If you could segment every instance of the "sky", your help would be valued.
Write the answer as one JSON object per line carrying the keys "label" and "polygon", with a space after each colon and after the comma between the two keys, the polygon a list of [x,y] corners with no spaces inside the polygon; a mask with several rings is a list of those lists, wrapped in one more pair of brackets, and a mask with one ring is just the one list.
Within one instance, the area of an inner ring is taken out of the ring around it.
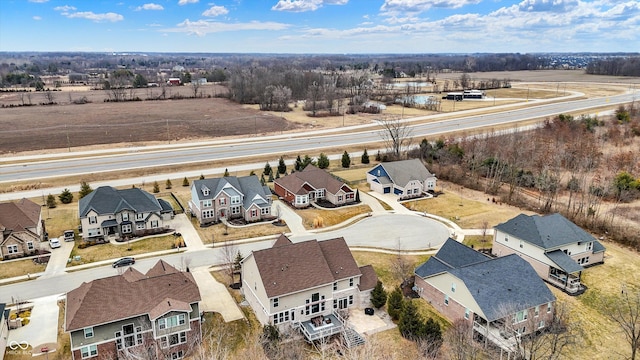
{"label": "sky", "polygon": [[636,0],[217,0],[213,1],[203,0],[0,0],[0,51],[156,52],[340,54],[380,53],[407,54],[421,53],[580,52],[636,52],[640,50],[640,1]]}

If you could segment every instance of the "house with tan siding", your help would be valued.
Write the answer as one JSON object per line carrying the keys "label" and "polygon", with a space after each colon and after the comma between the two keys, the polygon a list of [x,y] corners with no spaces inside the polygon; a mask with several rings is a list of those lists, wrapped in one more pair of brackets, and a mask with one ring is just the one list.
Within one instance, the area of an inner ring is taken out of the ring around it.
{"label": "house with tan siding", "polygon": [[408,199],[422,196],[423,193],[435,190],[437,179],[434,174],[430,173],[420,159],[411,159],[409,160],[381,163],[377,165],[367,172],[366,177],[371,190],[383,194],[394,194],[400,199]]}
{"label": "house with tan siding", "polygon": [[0,259],[7,259],[16,258],[35,254],[40,247],[40,243],[43,239],[44,233],[44,222],[41,215],[41,206],[25,198],[16,202],[0,203]]}
{"label": "house with tan siding", "polygon": [[377,283],[377,276],[371,266],[358,267],[344,239],[340,238],[323,241],[312,240],[294,243],[282,234],[270,248],[253,252],[242,260],[242,292],[261,324],[273,324],[282,329],[299,329],[309,342],[345,331],[345,322],[340,314],[340,310],[369,306],[371,291]]}
{"label": "house with tan siding", "polygon": [[467,321],[474,332],[487,342],[491,342],[509,353],[519,352],[517,340],[520,336],[544,330],[551,321],[556,298],[528,263],[515,254],[497,258],[491,258],[472,249],[452,239],[447,239],[438,252],[415,270],[415,291],[445,317],[453,322],[457,320]]}
{"label": "house with tan siding", "polygon": [[302,170],[274,180],[274,192],[288,203],[297,208],[301,208],[308,207],[313,201],[325,200],[335,206],[339,206],[355,202],[355,191],[343,182],[335,178],[327,171],[316,167],[312,165],[308,165]]}
{"label": "house with tan siding", "polygon": [[162,260],[144,274],[130,266],[123,274],[94,280],[83,284],[68,293],[65,308],[65,330],[70,336],[72,356],[74,360],[87,359],[144,358],[171,359],[181,359],[188,356],[201,341],[201,319],[199,305],[201,299],[198,287],[191,273],[179,271]]}
{"label": "house with tan siding", "polygon": [[514,218],[495,226],[492,254],[496,256],[505,256],[511,254],[517,254],[531,264],[540,277],[547,282],[574,296],[583,293],[586,289],[581,282],[581,276],[586,266],[604,263],[605,247],[591,235],[558,213],[543,216],[520,214]]}

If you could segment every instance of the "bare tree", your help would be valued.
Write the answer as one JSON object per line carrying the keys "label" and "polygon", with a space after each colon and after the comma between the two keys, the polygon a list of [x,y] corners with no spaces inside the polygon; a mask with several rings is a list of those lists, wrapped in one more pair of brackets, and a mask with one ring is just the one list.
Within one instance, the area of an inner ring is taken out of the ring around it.
{"label": "bare tree", "polygon": [[640,289],[634,288],[628,289],[624,284],[619,295],[611,297],[600,296],[600,307],[604,315],[610,320],[617,324],[622,331],[626,340],[630,346],[630,359],[635,360],[637,354],[640,349]]}
{"label": "bare tree", "polygon": [[406,150],[411,145],[412,129],[407,123],[402,121],[396,116],[391,116],[387,117],[383,117],[377,121],[382,126],[382,130],[380,131],[380,135],[384,142],[386,147],[391,155],[396,159],[399,159],[402,152]]}
{"label": "bare tree", "polygon": [[234,276],[235,266],[235,259],[239,251],[236,245],[229,241],[225,241],[221,249],[221,259],[225,267],[225,271],[229,277],[231,284],[235,282]]}
{"label": "bare tree", "polygon": [[472,325],[469,321],[462,319],[457,319],[452,325],[444,334],[443,352],[447,359],[454,360],[474,360],[484,358],[484,351],[481,345],[473,339],[473,330]]}
{"label": "bare tree", "polygon": [[47,104],[54,104],[55,102],[55,94],[50,90],[48,90],[44,92],[44,96]]}
{"label": "bare tree", "polygon": [[200,96],[201,96],[201,84],[199,80],[197,79],[191,81],[191,89],[193,92],[193,97],[196,98]]}
{"label": "bare tree", "polygon": [[396,257],[392,264],[392,272],[395,278],[399,278],[403,282],[409,278],[412,268],[412,264],[406,258],[402,253],[402,248],[401,243],[399,238],[397,238],[396,241],[397,242],[396,247],[397,252]]}

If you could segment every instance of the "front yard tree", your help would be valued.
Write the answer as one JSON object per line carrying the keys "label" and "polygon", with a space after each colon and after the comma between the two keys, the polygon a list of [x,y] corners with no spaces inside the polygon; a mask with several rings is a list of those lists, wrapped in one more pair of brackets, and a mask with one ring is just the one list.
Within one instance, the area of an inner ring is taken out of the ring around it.
{"label": "front yard tree", "polygon": [[346,151],[345,151],[342,156],[341,162],[343,168],[349,168],[351,163],[351,159],[349,153]]}
{"label": "front yard tree", "polygon": [[303,169],[303,162],[300,156],[301,155],[298,155],[295,161],[295,163],[294,167],[295,171],[299,171]]}
{"label": "front yard tree", "polygon": [[90,194],[93,190],[89,184],[87,182],[83,181],[82,181],[80,185],[80,189],[78,194],[79,198],[80,199],[81,199]]}
{"label": "front yard tree", "polygon": [[302,165],[300,170],[303,170],[307,166],[311,164],[311,165],[315,165],[315,163],[314,159],[313,159],[307,155],[306,154],[304,158],[302,161]]}
{"label": "front yard tree", "polygon": [[56,200],[54,195],[50,194],[47,197],[46,202],[46,206],[49,208],[55,208],[57,205]]}
{"label": "front yard tree", "polygon": [[65,188],[62,192],[58,197],[61,203],[66,204],[68,204],[72,202],[73,200],[73,195],[68,188]]}
{"label": "front yard tree", "polygon": [[279,174],[284,174],[287,170],[287,168],[283,157],[282,155],[279,159],[278,167],[277,169]]}
{"label": "front yard tree", "polygon": [[322,153],[319,156],[317,165],[319,169],[324,169],[328,168],[330,163],[329,159],[326,154]]}
{"label": "front yard tree", "polygon": [[389,295],[387,301],[387,311],[391,318],[395,320],[399,319],[401,313],[404,305],[404,300],[402,292],[398,285]]}
{"label": "front yard tree", "polygon": [[188,181],[187,177],[184,177],[182,184],[183,187],[188,187],[189,185],[189,179]]}
{"label": "front yard tree", "polygon": [[369,156],[367,152],[367,149],[365,148],[363,153],[361,157],[361,163],[364,164],[369,164],[370,162]]}
{"label": "front yard tree", "polygon": [[165,188],[167,189],[171,189],[172,187],[172,183],[170,179],[167,179],[165,184]]}
{"label": "front yard tree", "polygon": [[386,304],[387,300],[387,294],[385,290],[381,281],[378,281],[371,294],[371,302],[374,307],[379,309],[380,308]]}
{"label": "front yard tree", "polygon": [[272,174],[272,170],[271,166],[268,161],[265,165],[264,169],[263,174],[268,176]]}
{"label": "front yard tree", "polygon": [[159,185],[157,181],[154,181],[153,188],[153,193],[158,193],[160,192]]}

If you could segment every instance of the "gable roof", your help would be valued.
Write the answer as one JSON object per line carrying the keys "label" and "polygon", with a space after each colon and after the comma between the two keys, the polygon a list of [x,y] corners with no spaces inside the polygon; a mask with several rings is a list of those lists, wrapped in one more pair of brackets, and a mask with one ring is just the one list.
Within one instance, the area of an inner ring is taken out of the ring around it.
{"label": "gable roof", "polygon": [[79,214],[81,218],[86,216],[92,209],[99,214],[115,214],[124,210],[130,210],[138,213],[149,212],[161,212],[163,208],[159,202],[154,196],[143,190],[136,188],[132,188],[119,190],[109,186],[99,187],[83,198],[79,200]]}
{"label": "gable roof", "polygon": [[201,300],[200,293],[191,273],[181,272],[161,260],[144,275],[133,268],[129,268],[124,274],[95,280],[81,285],[67,294],[66,313],[66,332],[147,314],[153,316],[175,310],[182,311],[188,311],[183,304],[190,304]]}
{"label": "gable roof", "polygon": [[378,279],[377,275],[372,265],[368,265],[360,267],[360,271],[362,275],[360,279],[359,288],[360,291],[364,291],[373,289],[377,285]]}
{"label": "gable roof", "polygon": [[558,213],[544,216],[521,214],[509,220],[494,227],[496,229],[508,234],[516,237],[544,249],[551,249],[570,244],[581,242],[595,242],[595,238],[573,223]]}
{"label": "gable roof", "polygon": [[324,241],[310,240],[297,243],[287,242],[286,236],[281,235],[272,248],[256,251],[253,254],[264,288],[269,298],[275,297],[333,283],[337,280],[362,275],[343,237]]}
{"label": "gable roof", "polygon": [[310,164],[302,170],[274,180],[274,182],[293,193],[300,195],[308,192],[302,188],[305,183],[306,183],[317,189],[326,189],[330,194],[335,194],[346,185],[345,183],[336,179],[328,172]]}
{"label": "gable roof", "polygon": [[549,252],[545,253],[545,254],[553,263],[557,265],[557,267],[569,274],[577,272],[584,270],[585,269],[569,256],[560,249]]}
{"label": "gable roof", "polygon": [[37,227],[41,212],[41,206],[25,198],[24,198],[16,202],[0,203],[0,229],[8,229],[17,232],[26,230],[28,228]]}
{"label": "gable roof", "polygon": [[412,159],[408,160],[383,163],[377,165],[383,167],[388,176],[393,183],[404,188],[410,181],[416,180],[423,182],[428,178],[435,176],[427,170],[421,160],[417,159]]}
{"label": "gable roof", "polygon": [[[271,193],[260,182],[257,176],[252,175],[250,176],[240,177],[230,176],[218,178],[205,179],[201,179],[193,181],[192,186],[199,200],[210,200],[216,198],[223,190],[231,196],[238,195],[243,196],[243,205],[245,209],[249,208],[252,204],[256,204],[261,207],[269,206],[268,200]],[[209,190],[209,194],[205,195],[202,190],[204,186]]]}
{"label": "gable roof", "polygon": [[446,272],[456,277],[462,281],[488,320],[493,321],[520,310],[543,304],[555,300],[554,296],[529,263],[514,254],[498,258],[490,258],[449,238],[436,254],[416,269],[415,274],[426,280],[426,279]]}

